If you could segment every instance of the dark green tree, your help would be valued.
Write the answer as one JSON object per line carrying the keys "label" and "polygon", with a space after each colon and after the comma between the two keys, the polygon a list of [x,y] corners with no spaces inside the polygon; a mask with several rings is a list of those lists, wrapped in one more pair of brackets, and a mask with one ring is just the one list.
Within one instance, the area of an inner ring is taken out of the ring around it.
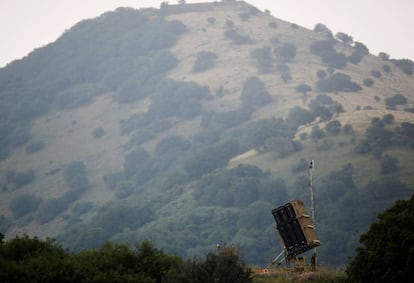
{"label": "dark green tree", "polygon": [[249,77],[244,83],[240,98],[246,107],[254,107],[252,108],[263,107],[271,101],[271,97],[264,84],[259,78],[255,77]]}
{"label": "dark green tree", "polygon": [[236,250],[230,247],[221,247],[219,254],[211,253],[207,255],[205,260],[194,259],[194,260],[190,262],[190,282],[197,283],[205,283],[209,282],[226,283],[232,282],[245,283],[252,282],[252,272],[244,262],[240,258]]}
{"label": "dark green tree", "polygon": [[371,225],[367,233],[363,234],[360,239],[361,246],[356,251],[357,253],[350,263],[347,268],[347,274],[351,282],[410,282],[414,276],[414,238],[414,215],[412,212],[414,209],[414,195],[408,200],[398,200],[393,207],[380,214],[377,221]]}
{"label": "dark green tree", "polygon": [[312,91],[312,88],[308,85],[306,83],[302,83],[296,86],[296,91],[304,94],[304,95],[308,94],[306,93]]}
{"label": "dark green tree", "polygon": [[275,50],[275,54],[278,59],[285,61],[289,61],[295,58],[296,56],[297,51],[296,50],[296,46],[292,43],[286,43],[284,44]]}

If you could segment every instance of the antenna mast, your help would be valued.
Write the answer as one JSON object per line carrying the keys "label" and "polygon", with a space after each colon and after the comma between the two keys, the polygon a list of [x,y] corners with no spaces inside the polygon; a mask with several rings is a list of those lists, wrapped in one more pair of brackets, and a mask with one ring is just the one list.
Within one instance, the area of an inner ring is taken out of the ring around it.
{"label": "antenna mast", "polygon": [[[313,177],[314,169],[315,163],[314,165],[314,160],[311,160],[309,164],[309,183],[310,187],[311,207],[311,213],[314,231],[316,232],[316,228],[315,211],[314,199],[313,184]],[[317,249],[315,245],[314,249],[314,253],[311,259],[311,264],[313,271],[317,271]]]}

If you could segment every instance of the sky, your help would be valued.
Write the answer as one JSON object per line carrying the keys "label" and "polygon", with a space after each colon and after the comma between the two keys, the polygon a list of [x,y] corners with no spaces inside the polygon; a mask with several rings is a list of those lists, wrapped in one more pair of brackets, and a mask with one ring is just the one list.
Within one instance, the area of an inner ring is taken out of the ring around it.
{"label": "sky", "polygon": [[[268,9],[274,17],[311,29],[318,23],[323,23],[335,34],[340,31],[352,36],[354,40],[363,43],[369,48],[371,53],[376,55],[380,52],[385,52],[393,58],[400,59],[406,58],[414,60],[414,12],[414,0],[244,0],[262,10]],[[33,49],[41,47],[56,40],[63,32],[84,19],[97,17],[104,12],[113,10],[119,7],[132,7],[136,8],[149,7],[159,8],[162,1],[156,0],[0,0],[0,67],[4,67],[13,60],[20,59],[30,53]],[[198,1],[187,0],[186,3],[207,2],[214,2],[210,0]],[[179,0],[169,1],[169,4],[176,4]]]}

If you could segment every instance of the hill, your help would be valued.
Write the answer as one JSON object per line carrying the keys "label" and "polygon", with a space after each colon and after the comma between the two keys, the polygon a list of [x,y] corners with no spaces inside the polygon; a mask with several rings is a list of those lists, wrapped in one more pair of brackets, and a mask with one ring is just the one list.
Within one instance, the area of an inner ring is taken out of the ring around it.
{"label": "hill", "polygon": [[55,42],[34,51],[26,57],[0,69],[0,186],[0,231],[9,236],[25,233],[42,237],[52,236],[69,248],[75,250],[100,246],[104,241],[135,242],[147,239],[169,252],[189,257],[214,249],[216,243],[236,244],[250,263],[263,264],[272,259],[281,249],[270,212],[273,208],[295,197],[309,202],[307,169],[309,160],[316,160],[315,185],[317,230],[321,241],[321,263],[334,266],[343,265],[353,253],[359,237],[378,214],[396,200],[410,197],[414,188],[412,148],[414,144],[414,62],[406,59],[392,59],[386,54],[372,55],[366,46],[343,32],[334,36],[323,23],[310,30],[271,16],[242,1],[224,1],[211,3],[172,5],[163,4],[159,9],[140,9],[120,8],[94,19],[82,21],[67,31]]}

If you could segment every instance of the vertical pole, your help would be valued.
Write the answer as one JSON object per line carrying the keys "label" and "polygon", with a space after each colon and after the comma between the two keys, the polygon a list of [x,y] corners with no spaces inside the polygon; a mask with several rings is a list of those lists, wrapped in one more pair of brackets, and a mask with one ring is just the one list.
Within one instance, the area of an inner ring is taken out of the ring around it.
{"label": "vertical pole", "polygon": [[[314,169],[315,163],[314,165],[314,160],[311,160],[309,166],[309,183],[310,187],[311,207],[311,213],[314,230],[315,231],[316,231],[316,227],[315,210],[314,200],[313,183],[313,177]],[[314,253],[311,260],[312,270],[313,271],[317,271],[317,249],[318,248],[314,247]]]}

